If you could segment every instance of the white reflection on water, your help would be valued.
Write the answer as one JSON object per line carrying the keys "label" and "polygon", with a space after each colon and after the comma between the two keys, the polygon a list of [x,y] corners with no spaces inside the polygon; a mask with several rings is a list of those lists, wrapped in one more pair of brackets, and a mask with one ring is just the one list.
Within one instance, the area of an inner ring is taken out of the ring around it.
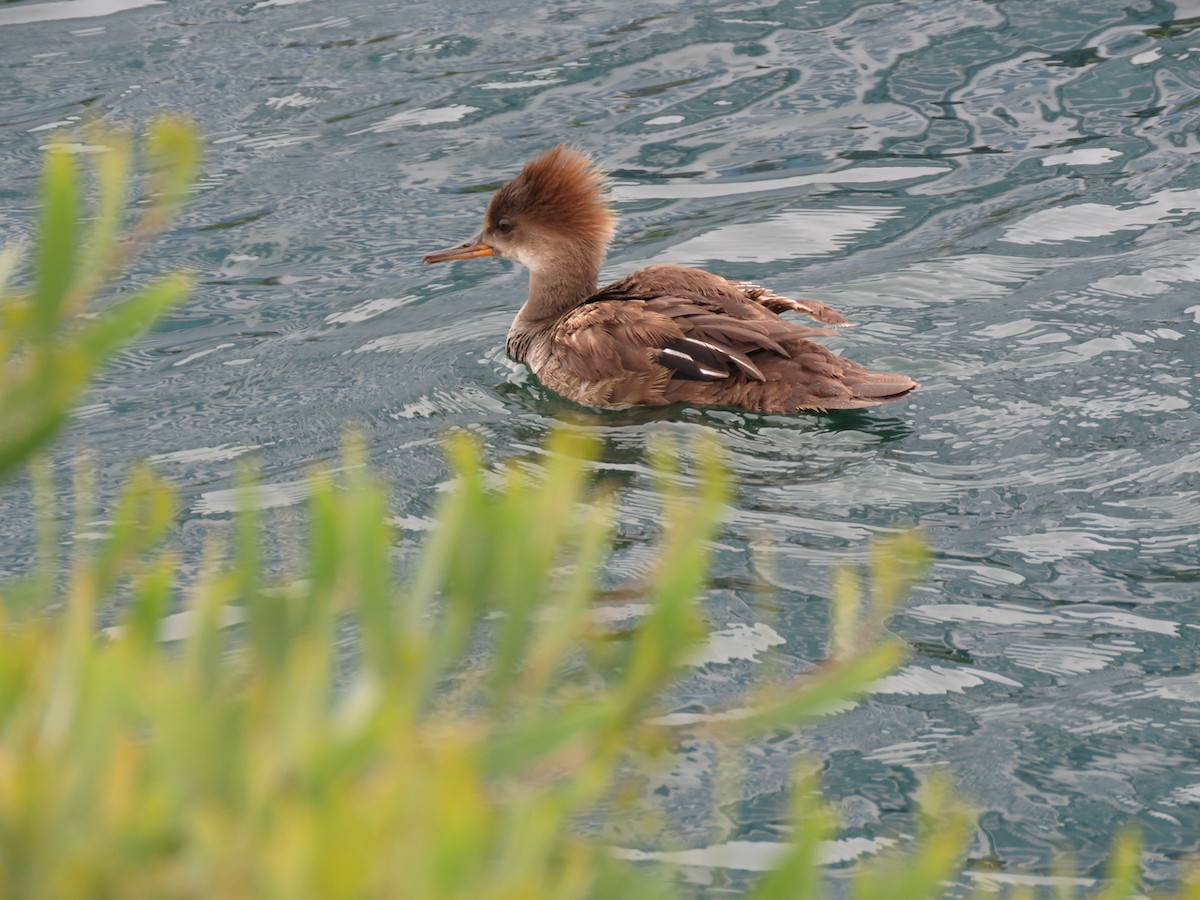
{"label": "white reflection on water", "polygon": [[348,310],[332,313],[326,316],[324,321],[328,324],[362,322],[388,311],[399,308],[418,299],[417,295],[411,294],[396,298],[377,298],[366,301]]}
{"label": "white reflection on water", "polygon": [[1200,703],[1200,674],[1192,673],[1187,675],[1177,676],[1167,676],[1149,679],[1145,683],[1145,694],[1171,700],[1189,703]]}
{"label": "white reflection on water", "polygon": [[[251,495],[254,500],[253,508],[261,510],[292,506],[304,501],[311,491],[311,484],[306,480],[272,484],[262,484],[256,487]],[[242,506],[243,491],[235,488],[209,491],[202,494],[192,507],[193,515],[210,515],[231,514],[237,512]]]}
{"label": "white reflection on water", "polygon": [[264,444],[237,445],[224,444],[213,447],[203,447],[186,449],[159,454],[148,457],[148,462],[161,463],[178,463],[191,464],[203,462],[218,462],[231,460],[267,445]]}
{"label": "white reflection on water", "polygon": [[1027,886],[1043,886],[1067,889],[1079,887],[1090,887],[1096,885],[1096,879],[1083,877],[1027,875],[997,871],[967,870],[963,874],[974,881],[995,887],[1004,884]]}
{"label": "white reflection on water", "polygon": [[1178,634],[1179,623],[1170,620],[1156,619],[1090,604],[1081,604],[1075,608],[1061,608],[1052,614],[1016,604],[998,603],[993,605],[948,603],[944,604],[925,604],[911,607],[905,612],[920,619],[937,622],[983,622],[1001,626],[1053,625],[1072,621],[1094,621],[1122,629],[1174,636]]}
{"label": "white reflection on water", "polygon": [[1103,552],[1117,548],[1134,549],[1139,544],[1133,537],[1121,537],[1076,529],[1056,528],[1051,530],[1033,532],[1026,534],[1004,536],[997,539],[994,544],[999,548],[1015,551],[1029,561],[1054,562],[1087,554]]}
{"label": "white reflection on water", "polygon": [[0,9],[0,26],[25,24],[37,22],[102,17],[128,10],[149,6],[165,4],[165,0],[53,0],[49,2]]}
{"label": "white reflection on water", "polygon": [[1164,190],[1135,205],[1124,207],[1098,203],[1081,203],[1034,212],[1006,230],[1001,240],[1019,244],[1051,244],[1082,240],[1113,234],[1122,231],[1141,231],[1158,223],[1178,220],[1189,214],[1200,212],[1200,190]]}
{"label": "white reflection on water", "polygon": [[1194,783],[1182,787],[1176,788],[1163,802],[1169,805],[1192,804],[1200,804],[1200,783]]}
{"label": "white reflection on water", "polygon": [[937,695],[951,693],[962,693],[966,688],[981,686],[987,681],[1018,688],[1022,687],[1021,683],[1000,675],[969,667],[950,667],[938,665],[927,667],[910,665],[902,667],[899,671],[876,682],[869,689],[871,694]]}
{"label": "white reflection on water", "polygon": [[388,335],[371,340],[354,349],[354,353],[371,352],[392,352],[448,345],[453,343],[476,340],[482,335],[497,338],[504,334],[513,317],[512,311],[478,316],[467,322],[459,323],[407,333]]}
{"label": "white reflection on water", "polygon": [[661,256],[661,260],[684,264],[715,260],[766,262],[781,259],[819,256],[834,252],[850,244],[854,238],[901,214],[902,210],[895,207],[843,207],[835,209],[789,210],[769,217],[765,220],[719,227],[705,234],[679,243]]}
{"label": "white reflection on water", "polygon": [[916,166],[866,167],[764,180],[746,181],[700,182],[693,181],[657,184],[618,184],[612,188],[611,193],[615,200],[660,199],[698,199],[728,196],[766,191],[775,191],[815,185],[862,184],[887,183],[942,175],[950,171],[949,167],[941,166],[923,165]]}
{"label": "white reflection on water", "polygon": [[1036,279],[1059,265],[1058,261],[985,253],[957,255],[920,261],[897,270],[872,274],[854,281],[843,282],[840,290],[873,298],[885,296],[889,305],[920,307],[930,304],[947,304],[960,302],[964,299],[975,302],[1010,295],[1016,287]]}
{"label": "white reflection on water", "polygon": [[[1108,293],[1136,297],[1145,297],[1159,295],[1171,289],[1174,285],[1189,282],[1200,282],[1200,255],[1174,263],[1150,266],[1138,273],[1123,273],[1101,278],[1092,283],[1091,287]],[[1200,307],[1190,307],[1184,313],[1194,314],[1196,322],[1200,325]],[[1190,248],[1190,252],[1195,253],[1194,248]],[[1181,251],[1188,254],[1189,249]]]}
{"label": "white reflection on water", "polygon": [[517,81],[506,81],[488,82],[477,85],[478,88],[488,90],[499,90],[526,89],[547,86],[563,82],[562,78],[548,78],[546,79],[536,79]]}
{"label": "white reflection on water", "polygon": [[688,658],[688,665],[701,666],[709,664],[726,664],[736,660],[758,661],[758,656],[771,647],[787,643],[777,631],[764,623],[749,625],[745,623],[731,623],[724,629],[711,633],[704,644]]}
{"label": "white reflection on water", "polygon": [[425,126],[449,123],[459,120],[472,113],[478,111],[478,107],[460,104],[454,104],[446,107],[436,108],[422,108],[400,112],[360,130],[348,133],[352,135],[356,135],[374,132],[386,132],[414,126]]}
{"label": "white reflection on water", "polygon": [[[747,871],[769,871],[777,865],[782,854],[791,848],[791,844],[778,842],[734,840],[717,844],[678,851],[647,851],[615,847],[612,852],[619,858],[634,861],[658,861],[687,866],[736,869]],[[888,838],[870,838],[854,837],[824,842],[821,848],[821,864],[832,865],[847,862],[897,844],[895,840]]]}
{"label": "white reflection on water", "polygon": [[[164,617],[161,621],[158,633],[159,641],[170,642],[184,640],[194,632],[197,618],[195,610],[182,610]],[[248,617],[244,607],[225,605],[218,609],[218,628],[231,628],[246,622]],[[101,631],[109,639],[118,637],[124,630],[124,626],[111,626]]]}
{"label": "white reflection on water", "polygon": [[1078,148],[1063,154],[1056,154],[1045,157],[1041,160],[1042,166],[1067,165],[1099,165],[1109,162],[1122,156],[1122,152],[1108,148],[1098,147],[1096,148]]}
{"label": "white reflection on water", "polygon": [[1003,654],[1018,665],[1048,674],[1064,676],[1075,675],[1103,669],[1126,653],[1142,653],[1141,649],[1134,647],[1107,647],[1091,645],[1066,645],[1053,641],[1029,641],[1008,645]]}

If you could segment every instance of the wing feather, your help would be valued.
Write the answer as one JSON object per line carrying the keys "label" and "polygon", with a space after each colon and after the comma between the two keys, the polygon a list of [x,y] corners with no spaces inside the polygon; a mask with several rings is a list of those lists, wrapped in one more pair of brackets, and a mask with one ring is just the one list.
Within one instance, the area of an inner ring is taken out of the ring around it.
{"label": "wing feather", "polygon": [[571,368],[578,377],[587,380],[617,376],[621,369],[644,372],[653,362],[670,370],[673,376],[707,381],[728,378],[737,371],[757,381],[766,380],[761,368],[750,356],[761,351],[787,358],[788,352],[777,338],[793,337],[793,329],[776,318],[757,320],[743,320],[717,314],[700,297],[660,297],[591,301],[566,316],[559,326],[558,340],[570,352],[562,354],[563,364]]}
{"label": "wing feather", "polygon": [[547,345],[551,355],[535,369],[548,384],[580,401],[613,408],[684,401],[778,411],[845,409],[868,406],[898,398],[917,386],[904,376],[870,372],[809,339],[837,333],[824,328],[787,322],[777,313],[798,310],[829,326],[846,322],[839,314],[817,301],[785,299],[757,286],[733,282],[702,270],[678,266],[651,266],[603,288],[557,320]]}
{"label": "wing feather", "polygon": [[769,289],[747,281],[734,281],[704,270],[671,264],[658,264],[641,269],[603,289],[601,294],[611,291],[611,299],[620,299],[629,295],[656,296],[670,296],[682,293],[699,296],[712,303],[723,313],[743,318],[755,318],[787,312],[798,312],[828,326],[842,326],[850,324],[840,313],[822,302],[808,298],[796,299],[779,295]]}

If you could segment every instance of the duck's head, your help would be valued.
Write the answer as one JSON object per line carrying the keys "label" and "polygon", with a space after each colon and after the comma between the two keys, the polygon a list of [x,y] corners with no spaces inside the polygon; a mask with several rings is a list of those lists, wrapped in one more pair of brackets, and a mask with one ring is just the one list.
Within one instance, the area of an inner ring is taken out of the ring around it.
{"label": "duck's head", "polygon": [[502,256],[520,263],[535,272],[557,267],[584,267],[598,272],[615,227],[615,218],[602,193],[605,179],[589,157],[567,146],[559,145],[529,162],[516,177],[501,187],[490,200],[481,231],[459,245],[426,254],[423,262],[432,263],[486,256]]}

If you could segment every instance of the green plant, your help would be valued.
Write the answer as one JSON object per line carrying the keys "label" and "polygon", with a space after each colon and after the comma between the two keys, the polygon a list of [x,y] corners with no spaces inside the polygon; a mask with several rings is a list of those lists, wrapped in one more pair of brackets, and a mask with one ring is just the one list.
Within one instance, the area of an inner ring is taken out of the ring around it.
{"label": "green plant", "polygon": [[[538,898],[671,896],[679,893],[668,867],[632,866],[575,826],[635,788],[630,765],[669,749],[675,734],[654,716],[705,627],[700,605],[707,554],[727,491],[726,473],[711,442],[695,447],[695,474],[682,476],[664,446],[654,455],[664,504],[657,566],[643,588],[649,611],[637,624],[615,634],[593,616],[597,574],[607,552],[618,499],[591,485],[588,438],[560,429],[539,465],[484,466],[479,446],[462,436],[447,443],[454,478],[418,565],[402,585],[394,577],[386,489],[369,474],[360,442],[347,442],[342,476],[312,472],[307,553],[297,567],[270,578],[263,569],[254,484],[247,478],[228,547],[211,545],[199,575],[184,585],[170,538],[176,506],[172,490],[148,468],[135,470],[110,515],[108,536],[69,560],[58,559],[45,470],[33,470],[41,517],[42,574],[25,584],[0,586],[0,897],[303,897]],[[43,227],[35,289],[2,298],[7,331],[0,409],[20,411],[20,427],[0,437],[8,471],[44,446],[95,366],[178,296],[182,281],[161,281],[91,319],[82,318],[85,297],[111,275],[123,252],[115,237],[125,176],[102,174],[100,212],[84,252],[73,244],[75,166],[54,151],[48,169]],[[834,625],[829,659],[799,682],[760,688],[705,726],[710,736],[735,746],[747,736],[801,721],[861,693],[900,661],[904,649],[883,624],[920,569],[925,552],[915,535],[903,534],[875,545],[866,596],[854,571],[839,571],[831,603]],[[956,873],[973,822],[936,780],[924,804],[920,835],[908,848],[862,866],[852,888],[857,898],[937,897]],[[823,896],[820,845],[834,829],[814,779],[801,770],[794,796],[795,840],[774,869],[749,889],[757,900]],[[1136,845],[1121,843],[1106,897],[1132,897],[1136,887]],[[166,178],[166,198],[138,232],[158,229],[182,190],[187,166],[181,163]],[[189,130],[175,123],[157,126],[159,146],[192,147]],[[97,617],[117,604],[119,624],[101,632]],[[128,152],[117,149],[100,164],[126,171]]]}
{"label": "green plant", "polygon": [[[592,615],[597,567],[606,552],[615,501],[589,488],[587,440],[562,430],[550,441],[544,473],[535,478],[509,465],[494,490],[486,486],[478,448],[462,437],[449,444],[456,479],[413,580],[403,590],[392,581],[385,489],[368,475],[358,444],[348,444],[341,485],[320,471],[311,477],[311,536],[305,569],[270,585],[259,567],[252,485],[247,485],[236,547],[228,560],[214,554],[199,581],[185,590],[188,628],[178,647],[163,640],[163,620],[177,591],[174,553],[161,545],[172,523],[172,492],[147,470],[137,472],[113,512],[111,533],[93,554],[75,560],[62,616],[46,617],[37,609],[8,617],[0,631],[0,895],[84,897],[101,890],[127,895],[253,897],[512,897],[632,896],[666,889],[661,880],[615,859],[601,843],[573,835],[573,822],[618,792],[624,763],[668,745],[671,736],[650,714],[705,628],[694,598],[703,586],[706,550],[725,496],[725,477],[711,445],[700,448],[698,483],[686,493],[660,456],[666,525],[656,570],[645,588],[651,611],[617,640]],[[823,673],[753,702],[753,716],[712,727],[732,740],[860,690],[895,660],[870,641],[847,644]],[[805,838],[757,896],[793,896],[782,872],[817,881],[814,849],[822,815],[807,789],[797,796]],[[129,595],[120,625],[103,637],[95,626],[96,605],[119,587]],[[355,660],[337,659],[335,636],[348,627],[357,631]],[[957,857],[922,854],[930,874],[944,878]],[[940,830],[942,844],[961,845],[965,820]],[[852,631],[875,627],[879,619],[867,615]],[[355,674],[339,687],[339,662]]]}
{"label": "green plant", "polygon": [[182,275],[168,275],[106,304],[103,309],[84,308],[126,264],[135,249],[168,225],[193,179],[199,155],[198,142],[190,126],[178,119],[159,119],[149,130],[144,149],[151,173],[142,214],[129,235],[121,239],[131,168],[132,146],[128,133],[95,127],[88,131],[94,156],[95,199],[89,214],[82,209],[80,175],[75,152],[59,141],[47,153],[42,188],[42,214],[34,251],[32,287],[27,290],[7,289],[21,257],[19,247],[13,245],[0,252],[0,418],[0,479],[9,474],[54,435],[89,383],[97,367],[187,293],[190,281]]}

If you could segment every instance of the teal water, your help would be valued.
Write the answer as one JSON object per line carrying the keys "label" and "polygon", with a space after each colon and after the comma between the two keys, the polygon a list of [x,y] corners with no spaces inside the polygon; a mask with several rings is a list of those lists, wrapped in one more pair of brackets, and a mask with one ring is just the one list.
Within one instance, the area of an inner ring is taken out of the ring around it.
{"label": "teal water", "polygon": [[[754,746],[745,779],[715,817],[700,815],[716,767],[716,748],[689,737],[657,789],[680,823],[674,849],[697,884],[736,890],[784,838],[786,780],[798,756],[814,755],[843,822],[829,858],[842,868],[912,834],[914,797],[931,770],[947,765],[981,812],[965,885],[984,876],[1049,881],[1055,854],[1069,849],[1087,879],[1097,877],[1110,839],[1128,821],[1143,829],[1149,883],[1171,883],[1177,859],[1200,849],[1200,436],[1195,362],[1200,351],[1200,8],[1197,4],[926,0],[902,3],[799,2],[324,3],[283,0],[242,3],[79,0],[0,5],[0,243],[30,234],[41,149],[55,132],[91,115],[138,126],[165,109],[190,112],[206,136],[205,171],[180,227],[137,263],[139,275],[185,266],[200,275],[194,297],[105,371],[54,457],[63,470],[86,447],[111,491],[135,460],[149,457],[184,495],[177,539],[193,565],[206,535],[228,529],[236,461],[257,457],[276,527],[296,532],[307,466],[335,458],[346,427],[365,427],[373,460],[396,485],[394,507],[406,554],[419,543],[446,474],[437,439],[453,425],[478,433],[495,459],[534,452],[557,416],[602,438],[601,470],[620,487],[622,517],[614,583],[646,567],[658,522],[644,452],[651,435],[717,433],[727,447],[740,489],[716,551],[715,587],[703,598],[714,634],[681,690],[677,722],[723,709],[752,679],[792,677],[822,658],[831,567],[865,558],[870,536],[915,521],[938,551],[930,577],[892,627],[912,648],[908,664],[856,708]],[[604,274],[616,276],[651,261],[689,262],[831,303],[859,325],[831,343],[861,363],[914,375],[924,386],[907,402],[859,415],[778,417],[689,409],[596,415],[557,400],[503,355],[503,336],[525,293],[525,273],[494,259],[424,268],[421,253],[464,239],[477,227],[487,194],[532,155],[563,139],[589,150],[612,172],[622,223]],[[0,576],[27,565],[31,525],[20,485],[0,492]]]}

